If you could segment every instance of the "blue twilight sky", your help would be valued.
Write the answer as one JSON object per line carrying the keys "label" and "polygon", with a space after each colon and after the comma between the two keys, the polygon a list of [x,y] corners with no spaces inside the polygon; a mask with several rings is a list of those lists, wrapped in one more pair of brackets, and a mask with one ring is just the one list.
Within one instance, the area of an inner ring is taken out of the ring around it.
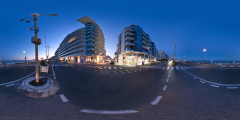
{"label": "blue twilight sky", "polygon": [[180,44],[177,48],[177,57],[183,58],[184,54],[187,60],[202,60],[202,51],[205,47],[206,51],[204,55],[205,60],[240,60],[240,6],[240,0],[83,0],[0,0],[1,5],[0,6],[0,35],[1,59],[10,60],[23,60],[25,55],[22,51],[26,51],[29,60],[34,58],[35,45],[30,42],[30,38],[34,35],[33,31],[27,30],[35,24],[32,22],[28,23],[24,22],[19,22],[20,19],[29,17],[31,13],[48,14],[60,14],[56,17],[46,16],[39,17],[38,24],[40,31],[37,36],[42,39],[43,43],[39,47],[39,57],[45,58],[45,35],[46,33],[47,45],[51,46],[50,51],[50,55],[52,56],[65,36],[75,30],[85,26],[75,20],[85,16],[89,16],[96,21],[102,30],[105,37],[105,47],[108,55],[114,57],[114,53],[116,50],[118,36],[123,28],[132,24],[136,24],[143,28],[144,31],[149,34],[151,39],[155,42],[158,50],[161,51],[165,51],[169,56],[173,56],[175,49],[172,43],[176,41]]}

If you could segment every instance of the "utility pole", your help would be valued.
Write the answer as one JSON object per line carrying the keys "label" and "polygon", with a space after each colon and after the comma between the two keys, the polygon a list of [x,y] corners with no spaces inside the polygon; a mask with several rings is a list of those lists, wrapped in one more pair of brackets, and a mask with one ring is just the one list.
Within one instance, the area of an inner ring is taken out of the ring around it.
{"label": "utility pole", "polygon": [[[36,69],[35,67],[36,71],[36,83],[39,83],[39,73],[38,60],[38,43],[35,43],[35,57]],[[37,17],[35,17],[33,18],[35,25],[35,41],[37,41],[37,31],[38,33],[37,24]]]}
{"label": "utility pole", "polygon": [[[41,43],[41,39],[39,39],[37,38],[37,34],[39,31],[38,27],[37,26],[37,18],[40,16],[58,16],[58,14],[51,14],[45,15],[41,15],[37,13],[33,13],[32,15],[31,13],[31,17],[29,17],[19,20],[20,22],[25,20],[29,18],[33,18],[33,20],[27,20],[26,22],[34,21],[34,26],[35,24],[34,29],[34,31],[35,35],[36,36],[32,37],[31,42],[35,44],[35,60],[36,68],[35,66],[36,72],[36,83],[39,83],[39,74],[38,59],[38,45],[42,44]],[[32,28],[34,27],[30,27],[29,31],[30,30],[32,31],[33,29]]]}
{"label": "utility pole", "polygon": [[176,45],[179,45],[181,44],[177,44],[176,40],[174,43],[170,43],[173,44],[175,44],[175,56],[174,54],[175,58],[177,58],[176,55]]}

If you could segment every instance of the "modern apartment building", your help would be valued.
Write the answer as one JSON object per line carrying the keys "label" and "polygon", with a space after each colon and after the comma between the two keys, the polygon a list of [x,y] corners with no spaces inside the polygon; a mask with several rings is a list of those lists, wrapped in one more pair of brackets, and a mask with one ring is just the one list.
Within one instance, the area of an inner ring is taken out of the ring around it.
{"label": "modern apartment building", "polygon": [[87,62],[100,63],[104,62],[105,57],[106,53],[105,46],[105,40],[102,31],[96,22],[86,15],[85,17],[79,19],[76,21],[80,22],[86,26],[84,27],[76,30],[66,36],[61,43],[55,53],[55,58],[59,60],[62,60],[72,62],[86,63]]}
{"label": "modern apartment building", "polygon": [[115,52],[116,59],[115,63],[119,64],[130,65],[141,65],[143,61],[145,63],[143,64],[148,64],[152,61],[157,57],[157,51],[155,43],[153,42],[152,41],[149,35],[142,30],[142,28],[137,25],[132,24],[131,26],[125,27],[124,28],[118,37],[117,51]]}

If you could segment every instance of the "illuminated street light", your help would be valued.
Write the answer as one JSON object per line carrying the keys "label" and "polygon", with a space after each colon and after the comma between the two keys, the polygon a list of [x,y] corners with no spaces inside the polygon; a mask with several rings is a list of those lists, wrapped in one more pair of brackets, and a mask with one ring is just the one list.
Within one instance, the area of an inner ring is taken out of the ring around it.
{"label": "illuminated street light", "polygon": [[202,64],[204,60],[203,57],[203,52],[207,51],[205,50],[207,49],[203,49],[202,54]]}
{"label": "illuminated street light", "polygon": [[25,64],[26,62],[26,52],[24,50],[23,53],[25,53]]}
{"label": "illuminated street light", "polygon": [[[30,27],[29,30],[32,30],[30,31],[34,30],[35,36],[31,38],[31,41],[34,45],[35,43],[35,59],[36,69],[35,67],[36,73],[36,83],[39,83],[39,74],[38,59],[38,45],[42,44],[41,43],[41,39],[39,38],[38,40],[37,35],[37,34],[39,31],[39,27],[37,27],[37,18],[41,16],[58,16],[58,14],[51,14],[45,15],[41,15],[37,13],[30,14],[31,17],[29,17],[19,20],[20,22],[25,20],[27,23],[31,21],[34,21],[34,27]],[[26,20],[27,19],[29,18],[33,18],[33,20]]]}

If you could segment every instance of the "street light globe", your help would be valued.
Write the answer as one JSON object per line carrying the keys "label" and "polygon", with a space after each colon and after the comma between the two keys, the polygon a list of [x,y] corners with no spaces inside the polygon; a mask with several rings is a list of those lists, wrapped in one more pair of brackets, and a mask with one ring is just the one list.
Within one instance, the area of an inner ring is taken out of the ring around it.
{"label": "street light globe", "polygon": [[203,49],[204,53],[206,50],[207,49]]}
{"label": "street light globe", "polygon": [[25,53],[25,51],[22,52]]}

